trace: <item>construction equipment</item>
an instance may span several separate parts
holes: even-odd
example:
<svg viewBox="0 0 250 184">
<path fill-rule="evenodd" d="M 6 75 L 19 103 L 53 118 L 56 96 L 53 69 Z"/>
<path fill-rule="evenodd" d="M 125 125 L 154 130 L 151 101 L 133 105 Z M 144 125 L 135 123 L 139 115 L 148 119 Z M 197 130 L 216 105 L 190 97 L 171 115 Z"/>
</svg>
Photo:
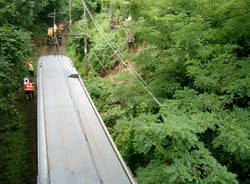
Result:
<svg viewBox="0 0 250 184">
<path fill-rule="evenodd" d="M 55 44 L 54 31 L 52 27 L 50 27 L 48 28 L 47 41 L 47 45 L 50 46 L 54 46 Z"/>
<path fill-rule="evenodd" d="M 63 25 L 61 22 L 60 24 L 59 22 L 58 27 L 55 23 L 53 27 L 49 27 L 48 29 L 47 40 L 47 45 L 50 46 L 57 46 L 57 43 L 60 47 L 62 42 Z"/>
</svg>

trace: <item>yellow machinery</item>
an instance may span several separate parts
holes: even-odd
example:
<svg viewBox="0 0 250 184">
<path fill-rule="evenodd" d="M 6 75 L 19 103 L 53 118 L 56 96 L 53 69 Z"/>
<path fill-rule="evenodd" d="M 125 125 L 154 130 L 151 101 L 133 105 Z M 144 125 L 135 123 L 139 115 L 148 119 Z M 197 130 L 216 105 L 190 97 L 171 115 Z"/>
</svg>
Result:
<svg viewBox="0 0 250 184">
<path fill-rule="evenodd" d="M 49 27 L 48 30 L 47 45 L 49 46 L 53 46 L 57 43 L 55 43 L 54 33 L 54 29 L 51 27 Z"/>
<path fill-rule="evenodd" d="M 48 28 L 47 41 L 47 45 L 50 46 L 54 46 L 58 44 L 55 42 L 58 42 L 59 46 L 61 45 L 62 35 L 63 29 L 63 25 L 61 24 L 60 23 L 58 27 L 55 23 L 54 27 L 50 27 Z"/>
</svg>

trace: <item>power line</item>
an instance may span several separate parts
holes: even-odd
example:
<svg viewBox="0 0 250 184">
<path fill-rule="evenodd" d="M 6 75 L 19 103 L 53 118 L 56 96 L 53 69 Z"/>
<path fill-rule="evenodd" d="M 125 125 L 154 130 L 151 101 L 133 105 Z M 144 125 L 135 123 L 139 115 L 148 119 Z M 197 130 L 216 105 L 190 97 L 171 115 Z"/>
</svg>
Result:
<svg viewBox="0 0 250 184">
<path fill-rule="evenodd" d="M 97 59 L 102 67 L 105 71 L 107 74 L 108 72 L 108 71 L 101 62 L 99 58 L 96 54 L 97 53 L 93 52 L 94 55 Z M 90 46 L 87 42 L 87 46 L 89 46 L 90 48 Z"/>
<path fill-rule="evenodd" d="M 126 63 L 122 58 L 121 60 L 121 56 L 118 51 L 118 50 L 109 40 L 106 36 L 103 30 L 98 24 L 90 11 L 84 1 L 85 0 L 82 0 L 84 10 L 85 8 L 90 17 L 97 29 L 101 34 L 104 39 L 108 44 L 110 47 L 115 53 L 117 56 L 119 60 L 120 57 L 121 62 L 127 67 L 134 77 L 136 75 L 137 80 L 138 80 L 147 93 L 151 96 L 160 107 L 162 106 L 161 104 L 148 88 L 148 85 L 138 72 L 133 68 L 133 66 L 128 63 Z"/>
</svg>

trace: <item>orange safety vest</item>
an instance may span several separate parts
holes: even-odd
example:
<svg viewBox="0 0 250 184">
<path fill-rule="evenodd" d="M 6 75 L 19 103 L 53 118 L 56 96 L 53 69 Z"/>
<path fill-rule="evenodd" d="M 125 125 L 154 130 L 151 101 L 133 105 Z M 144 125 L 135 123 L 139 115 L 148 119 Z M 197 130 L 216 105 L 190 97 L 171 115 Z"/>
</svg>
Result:
<svg viewBox="0 0 250 184">
<path fill-rule="evenodd" d="M 28 82 L 28 83 L 24 85 L 24 90 L 27 91 L 34 91 L 34 84 L 30 82 Z"/>
</svg>

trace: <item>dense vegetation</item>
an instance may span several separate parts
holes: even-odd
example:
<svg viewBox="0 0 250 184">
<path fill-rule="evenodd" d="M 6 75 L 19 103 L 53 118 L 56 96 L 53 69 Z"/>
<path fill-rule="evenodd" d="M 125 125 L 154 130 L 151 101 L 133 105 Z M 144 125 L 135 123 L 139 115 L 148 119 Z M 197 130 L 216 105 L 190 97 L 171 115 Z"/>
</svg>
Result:
<svg viewBox="0 0 250 184">
<path fill-rule="evenodd" d="M 69 40 L 68 52 L 82 76 L 90 94 L 110 131 L 124 159 L 134 174 L 138 182 L 146 184 L 171 183 L 230 183 L 250 183 L 249 175 L 250 161 L 250 143 L 249 139 L 250 123 L 250 71 L 249 47 L 250 37 L 250 4 L 249 0 L 97 0 L 86 0 L 88 7 L 107 37 L 118 49 L 121 55 L 117 57 L 113 51 L 102 37 L 90 19 L 88 21 L 88 57 L 90 70 L 88 78 L 83 75 L 83 37 L 76 37 Z M 0 183 L 28 183 L 29 178 L 28 174 L 29 166 L 27 160 L 29 148 L 25 134 L 27 129 L 22 116 L 17 109 L 17 100 L 22 94 L 21 88 L 22 78 L 27 73 L 23 62 L 33 57 L 34 46 L 33 39 L 45 31 L 52 21 L 48 16 L 53 10 L 60 11 L 58 19 L 63 20 L 63 16 L 68 0 L 24 0 L 20 1 L 10 0 L 0 0 L 0 156 Z M 73 0 L 72 5 L 73 33 L 83 33 L 82 12 L 83 14 L 82 0 Z M 147 83 L 149 89 L 162 104 L 158 105 L 142 87 L 140 82 L 122 65 L 122 60 L 133 65 Z M 131 21 L 125 21 L 129 16 L 133 17 Z"/>
<path fill-rule="evenodd" d="M 250 92 L 250 61 L 249 57 L 250 25 L 250 2 L 246 0 L 159 0 L 155 1 L 151 0 L 88 0 L 87 3 L 91 11 L 109 39 L 116 45 L 121 53 L 121 58 L 117 58 L 112 50 L 100 35 L 89 18 L 88 25 L 88 58 L 91 69 L 89 77 L 84 77 L 88 90 L 111 133 L 124 159 L 133 172 L 138 182 L 146 184 L 171 183 L 222 183 L 250 183 L 249 171 L 250 165 L 250 144 L 249 140 L 250 122 L 250 110 L 249 106 Z M 83 77 L 83 38 L 78 37 L 70 40 L 68 51 Z M 162 106 L 157 105 L 151 97 L 140 87 L 140 83 L 120 63 L 122 58 L 134 66 L 148 84 L 151 91 L 160 101 Z M 81 0 L 75 0 L 72 5 L 73 18 L 74 22 L 73 33 L 83 33 L 82 8 Z M 134 39 L 127 45 L 126 40 L 130 35 L 134 35 Z M 132 16 L 132 21 L 124 21 L 128 16 Z"/>
<path fill-rule="evenodd" d="M 54 7 L 58 7 L 61 3 L 63 6 L 63 1 L 51 0 L 32 0 L 34 1 L 26 0 L 19 1 L 13 0 L 0 0 L 0 183 L 9 184 L 21 184 L 30 182 L 29 170 L 28 155 L 30 146 L 25 135 L 27 128 L 24 122 L 23 115 L 17 110 L 17 106 L 23 106 L 18 102 L 19 97 L 23 98 L 23 92 L 21 88 L 23 77 L 27 74 L 27 70 L 24 64 L 25 60 L 30 60 L 34 55 L 34 43 L 32 39 L 47 29 L 47 15 L 53 11 Z"/>
</svg>

